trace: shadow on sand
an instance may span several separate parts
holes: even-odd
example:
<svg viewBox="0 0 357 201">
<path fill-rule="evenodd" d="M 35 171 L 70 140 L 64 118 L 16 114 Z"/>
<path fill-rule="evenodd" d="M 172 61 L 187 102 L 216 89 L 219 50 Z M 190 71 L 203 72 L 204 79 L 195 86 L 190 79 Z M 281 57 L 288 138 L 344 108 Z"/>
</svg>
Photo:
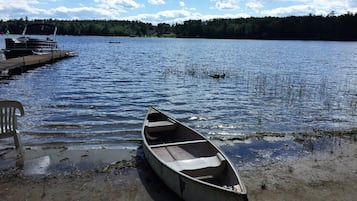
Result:
<svg viewBox="0 0 357 201">
<path fill-rule="evenodd" d="M 178 197 L 170 188 L 167 187 L 155 173 L 149 165 L 144 156 L 143 151 L 141 146 L 137 151 L 137 169 L 138 173 L 143 185 L 148 193 L 154 201 L 168 201 L 166 200 L 175 201 L 184 201 Z"/>
</svg>

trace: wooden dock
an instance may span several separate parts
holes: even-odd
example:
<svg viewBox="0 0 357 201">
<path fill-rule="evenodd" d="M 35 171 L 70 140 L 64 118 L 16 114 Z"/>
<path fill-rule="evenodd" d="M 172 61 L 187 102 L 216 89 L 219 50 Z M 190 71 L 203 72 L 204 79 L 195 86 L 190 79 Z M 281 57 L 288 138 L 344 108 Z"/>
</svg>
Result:
<svg viewBox="0 0 357 201">
<path fill-rule="evenodd" d="M 20 74 L 27 71 L 27 70 L 35 68 L 43 65 L 48 63 L 52 63 L 59 60 L 66 58 L 75 56 L 75 52 L 74 51 L 64 50 L 60 50 L 58 51 L 54 51 L 48 54 L 38 55 L 32 55 L 14 58 L 1 61 L 0 62 L 0 77 L 8 77 L 8 76 Z"/>
</svg>

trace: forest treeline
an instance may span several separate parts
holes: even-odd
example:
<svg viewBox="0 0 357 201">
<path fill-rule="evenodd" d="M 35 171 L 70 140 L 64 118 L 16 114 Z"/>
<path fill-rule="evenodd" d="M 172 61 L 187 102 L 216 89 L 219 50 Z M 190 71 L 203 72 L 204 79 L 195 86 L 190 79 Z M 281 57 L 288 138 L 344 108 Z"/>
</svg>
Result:
<svg viewBox="0 0 357 201">
<path fill-rule="evenodd" d="M 111 36 L 127 36 L 150 37 L 169 37 L 192 38 L 213 38 L 236 39 L 287 39 L 310 40 L 346 40 L 357 41 L 357 14 L 347 13 L 348 14 L 337 16 L 332 15 L 324 16 L 317 16 L 313 15 L 305 16 L 275 17 L 259 17 L 228 19 L 196 20 L 189 20 L 182 23 L 172 24 L 162 23 L 155 25 L 138 21 L 99 20 L 63 20 L 47 19 L 36 20 L 18 19 L 14 20 L 0 21 L 0 32 L 6 33 L 8 31 L 12 34 L 21 34 L 23 29 L 26 24 L 37 23 L 47 23 L 56 25 L 58 28 L 57 34 L 62 35 L 88 35 Z"/>
</svg>

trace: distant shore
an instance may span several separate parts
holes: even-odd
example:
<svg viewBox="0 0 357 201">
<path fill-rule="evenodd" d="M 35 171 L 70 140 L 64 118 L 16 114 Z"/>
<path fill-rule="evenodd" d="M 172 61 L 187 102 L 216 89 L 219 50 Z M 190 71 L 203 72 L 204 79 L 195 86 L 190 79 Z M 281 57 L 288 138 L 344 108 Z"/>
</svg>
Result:
<svg viewBox="0 0 357 201">
<path fill-rule="evenodd" d="M 1 160 L 0 183 L 0 200 L 88 200 L 137 200 L 148 201 L 179 200 L 179 198 L 162 183 L 147 164 L 142 154 L 141 148 L 136 149 L 114 148 L 88 150 L 69 147 L 42 147 L 33 148 L 27 147 L 25 154 L 24 169 L 16 169 L 16 158 L 14 149 L 0 149 Z M 342 200 L 353 200 L 357 195 L 355 188 L 357 181 L 357 145 L 354 133 L 339 136 L 337 142 L 328 150 L 315 150 L 311 152 L 307 151 L 302 157 L 277 157 L 268 159 L 263 162 L 254 160 L 246 163 L 234 163 L 248 189 L 249 201 L 268 200 L 319 200 L 323 201 Z M 235 156 L 229 155 L 235 162 Z M 274 138 L 279 141 L 279 136 Z M 231 146 L 239 146 L 238 143 Z"/>
<path fill-rule="evenodd" d="M 77 35 L 81 36 L 85 35 L 110 36 L 145 37 L 167 37 L 190 38 L 240 39 L 255 39 L 278 40 L 324 40 L 347 41 L 357 41 L 357 29 L 355 25 L 357 20 L 357 15 L 347 11 L 347 14 L 336 16 L 332 13 L 326 16 L 316 15 L 299 16 L 277 17 L 261 17 L 216 19 L 206 20 L 187 20 L 182 23 L 173 24 L 161 23 L 157 25 L 136 21 L 110 20 L 67 20 L 45 19 L 39 19 L 31 21 L 25 21 L 24 19 L 4 21 L 0 21 L 0 32 L 15 34 L 22 34 L 23 24 L 30 23 L 37 23 L 42 22 L 54 24 L 58 26 L 58 35 Z M 13 27 L 9 31 L 8 27 Z"/>
</svg>

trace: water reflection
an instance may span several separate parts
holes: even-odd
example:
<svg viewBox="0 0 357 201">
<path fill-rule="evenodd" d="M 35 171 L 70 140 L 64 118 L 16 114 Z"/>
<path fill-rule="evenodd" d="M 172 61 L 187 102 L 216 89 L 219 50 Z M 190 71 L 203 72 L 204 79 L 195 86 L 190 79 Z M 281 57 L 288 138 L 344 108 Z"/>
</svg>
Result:
<svg viewBox="0 0 357 201">
<path fill-rule="evenodd" d="M 33 159 L 25 162 L 25 168 L 26 166 L 24 174 L 27 175 L 45 175 L 47 174 L 47 170 L 49 167 L 51 163 L 51 161 L 50 156 L 46 155 L 38 158 Z"/>
</svg>

